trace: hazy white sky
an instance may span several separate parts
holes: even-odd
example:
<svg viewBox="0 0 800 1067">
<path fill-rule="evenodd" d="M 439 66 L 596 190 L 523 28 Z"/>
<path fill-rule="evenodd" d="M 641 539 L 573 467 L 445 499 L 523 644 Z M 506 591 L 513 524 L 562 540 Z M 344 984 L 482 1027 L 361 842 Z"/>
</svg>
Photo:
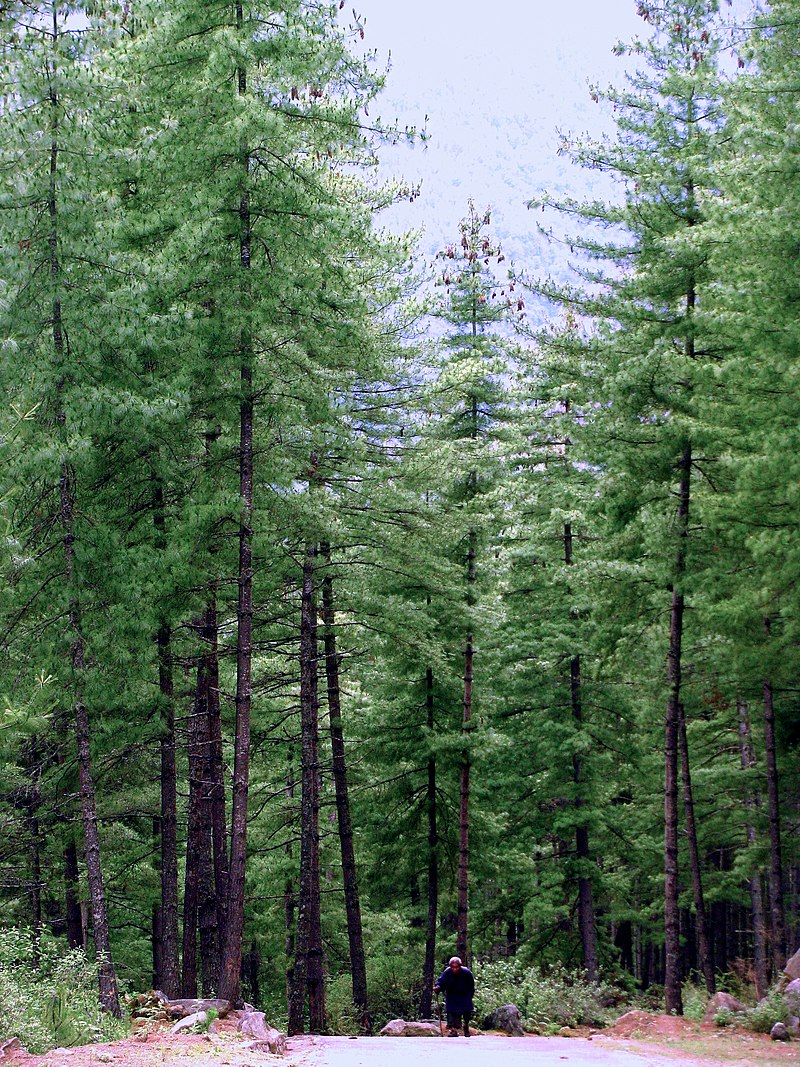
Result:
<svg viewBox="0 0 800 1067">
<path fill-rule="evenodd" d="M 354 5 L 364 22 L 365 44 L 385 60 L 391 52 L 391 65 L 386 92 L 377 106 L 385 118 L 419 126 L 427 113 L 431 139 L 427 149 L 390 155 L 389 166 L 411 180 L 422 178 L 423 195 L 396 218 L 403 228 L 424 228 L 423 248 L 432 253 L 454 234 L 470 197 L 495 209 L 496 228 L 512 256 L 520 258 L 515 235 L 534 229 L 524 201 L 536 195 L 539 170 L 542 184 L 551 185 L 556 170 L 568 171 L 567 163 L 556 164 L 557 130 L 586 129 L 589 120 L 596 120 L 595 134 L 608 125 L 600 110 L 589 105 L 588 83 L 622 78 L 622 63 L 611 54 L 614 44 L 647 29 L 636 13 L 636 0 L 350 0 L 342 14 L 350 16 Z M 576 174 L 575 196 L 584 192 Z"/>
<path fill-rule="evenodd" d="M 481 206 L 491 204 L 495 213 L 495 230 L 514 259 L 538 254 L 530 245 L 534 224 L 524 204 L 544 187 L 581 198 L 587 194 L 587 181 L 596 180 L 557 156 L 558 131 L 600 134 L 613 126 L 609 113 L 589 102 L 588 83 L 623 84 L 626 61 L 612 55 L 615 43 L 648 34 L 648 27 L 636 13 L 637 0 L 348 0 L 342 15 L 351 18 L 354 5 L 364 23 L 366 46 L 393 60 L 386 89 L 376 108 L 386 119 L 419 125 L 427 113 L 431 138 L 428 148 L 388 154 L 388 168 L 411 180 L 422 179 L 423 195 L 391 221 L 403 228 L 424 228 L 423 248 L 431 253 L 452 238 L 470 196 Z M 753 0 L 734 0 L 732 11 L 749 11 Z M 605 195 L 595 187 L 590 195 Z"/>
</svg>

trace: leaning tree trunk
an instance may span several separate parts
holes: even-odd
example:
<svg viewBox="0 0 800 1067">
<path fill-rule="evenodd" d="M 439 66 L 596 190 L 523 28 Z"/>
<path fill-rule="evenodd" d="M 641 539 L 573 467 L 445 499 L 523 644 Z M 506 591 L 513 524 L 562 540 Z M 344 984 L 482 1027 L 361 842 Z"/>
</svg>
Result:
<svg viewBox="0 0 800 1067">
<path fill-rule="evenodd" d="M 103 1009 L 118 1017 L 121 1013 L 115 972 L 111 952 L 108 915 L 102 870 L 101 852 L 91 754 L 91 738 L 88 712 L 83 698 L 82 683 L 85 671 L 85 647 L 76 588 L 75 561 L 75 474 L 68 457 L 65 453 L 60 460 L 59 515 L 62 537 L 65 582 L 69 592 L 67 623 L 70 640 L 70 664 L 72 673 L 74 722 L 78 763 L 79 787 L 84 833 L 86 867 L 91 905 L 93 930 L 98 966 L 99 1000 Z M 48 197 L 49 233 L 49 269 L 53 290 L 51 329 L 56 363 L 60 370 L 58 423 L 64 440 L 66 436 L 66 415 L 63 403 L 63 392 L 68 372 L 61 299 L 59 293 L 58 223 L 57 184 L 59 146 L 58 139 L 59 104 L 56 87 L 51 84 L 50 95 L 51 119 L 50 174 Z M 54 5 L 52 40 L 55 49 L 60 37 L 57 10 Z"/>
<path fill-rule="evenodd" d="M 342 863 L 343 881 L 351 966 L 353 1001 L 358 1013 L 361 1030 L 366 1034 L 371 1033 L 372 1027 L 368 1006 L 367 978 L 362 925 L 348 787 L 339 677 L 340 659 L 336 646 L 335 616 L 330 546 L 326 544 L 321 546 L 327 569 L 322 585 L 325 661 L 334 782 Z"/>
<path fill-rule="evenodd" d="M 576 826 L 576 853 L 579 865 L 578 884 L 578 915 L 585 970 L 590 981 L 594 981 L 598 974 L 598 965 L 596 927 L 592 882 L 586 869 L 591 861 L 588 824 L 579 820 Z M 583 728 L 583 706 L 580 655 L 574 655 L 570 662 L 570 697 L 573 723 L 579 734 Z M 575 812 L 579 813 L 585 804 L 582 789 L 584 778 L 584 765 L 577 749 L 573 754 L 573 780 L 576 786 Z M 573 542 L 571 524 L 564 524 L 565 561 L 568 567 L 573 564 Z"/>
<path fill-rule="evenodd" d="M 754 956 L 754 971 L 757 993 L 760 998 L 766 997 L 768 990 L 767 944 L 766 925 L 760 871 L 756 866 L 748 880 L 753 928 Z M 739 722 L 738 728 L 741 764 L 743 771 L 753 770 L 756 766 L 756 759 L 751 734 L 748 708 L 746 703 L 740 699 L 737 703 Z M 748 789 L 745 802 L 749 812 L 754 816 L 760 806 L 758 797 L 753 789 Z M 757 834 L 754 817 L 747 822 L 746 831 L 748 845 L 752 848 L 757 843 Z"/>
<path fill-rule="evenodd" d="M 317 612 L 315 589 L 316 546 L 310 543 L 306 547 L 302 581 L 300 645 L 301 729 L 302 735 L 300 872 L 295 961 L 292 993 L 289 1005 L 289 1031 L 293 1035 L 304 1031 L 306 993 L 308 997 L 310 1031 L 321 1034 L 326 1030 L 325 997 L 321 934 L 319 834 L 320 774 L 319 764 Z"/>
<path fill-rule="evenodd" d="M 420 1004 L 420 1015 L 422 1019 L 431 1018 L 433 987 L 436 975 L 435 960 L 438 908 L 438 842 L 436 776 L 436 758 L 434 752 L 430 750 L 427 761 L 427 776 L 426 807 L 428 830 L 428 853 L 427 857 L 428 873 L 428 899 L 423 986 Z M 429 745 L 432 745 L 434 725 L 434 683 L 432 666 L 426 669 L 426 721 Z"/>
<path fill-rule="evenodd" d="M 237 622 L 236 713 L 230 850 L 224 948 L 221 964 L 220 996 L 238 1006 L 241 1002 L 240 989 L 246 867 L 252 684 L 253 596 L 253 514 L 254 510 L 253 437 L 254 402 L 253 397 L 253 356 L 251 336 L 245 331 L 240 338 L 240 367 L 241 387 L 239 457 L 240 499 Z M 240 266 L 245 273 L 250 271 L 252 230 L 249 189 L 250 158 L 246 146 L 242 146 L 240 159 L 243 177 L 243 189 L 239 206 L 240 242 Z M 247 92 L 246 71 L 241 67 L 238 71 L 238 94 L 244 97 Z M 243 27 L 243 4 L 238 0 L 236 7 L 237 28 Z"/>
<path fill-rule="evenodd" d="M 685 442 L 680 461 L 680 482 L 677 521 L 679 541 L 672 598 L 668 663 L 669 696 L 667 701 L 665 739 L 665 1007 L 668 1013 L 682 1014 L 678 849 L 678 744 L 682 673 L 682 648 L 684 605 L 683 581 L 686 567 L 692 452 L 691 443 Z"/>
<path fill-rule="evenodd" d="M 775 737 L 774 701 L 771 681 L 767 678 L 763 685 L 763 712 L 770 840 L 769 888 L 772 925 L 772 951 L 775 974 L 779 973 L 786 962 L 785 927 L 779 789 Z M 765 628 L 768 635 L 770 631 L 769 620 L 765 620 Z"/>
<path fill-rule="evenodd" d="M 709 996 L 715 993 L 715 977 L 712 960 L 709 933 L 703 893 L 702 878 L 691 779 L 685 711 L 683 704 L 680 704 L 678 729 L 685 818 L 690 857 L 693 892 L 696 915 L 697 940 L 701 969 Z"/>
</svg>

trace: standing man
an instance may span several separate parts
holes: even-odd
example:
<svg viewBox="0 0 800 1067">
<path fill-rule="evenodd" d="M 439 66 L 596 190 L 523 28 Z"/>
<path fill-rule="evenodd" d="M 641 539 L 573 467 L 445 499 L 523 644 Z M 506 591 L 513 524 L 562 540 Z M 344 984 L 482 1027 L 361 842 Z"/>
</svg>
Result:
<svg viewBox="0 0 800 1067">
<path fill-rule="evenodd" d="M 469 1021 L 473 1013 L 473 997 L 475 986 L 474 978 L 470 969 L 463 965 L 460 957 L 454 956 L 450 960 L 447 968 L 439 978 L 434 987 L 434 992 L 444 991 L 448 1031 L 448 1037 L 458 1037 L 463 1018 L 463 1032 L 465 1037 L 470 1037 Z"/>
</svg>

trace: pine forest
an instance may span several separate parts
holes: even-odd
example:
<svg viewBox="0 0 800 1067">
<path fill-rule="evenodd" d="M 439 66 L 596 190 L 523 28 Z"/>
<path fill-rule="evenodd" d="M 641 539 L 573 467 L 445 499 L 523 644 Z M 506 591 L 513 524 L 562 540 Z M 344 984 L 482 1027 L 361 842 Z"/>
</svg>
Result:
<svg viewBox="0 0 800 1067">
<path fill-rule="evenodd" d="M 116 1019 L 142 990 L 251 1003 L 290 1033 L 373 1033 L 391 1018 L 432 1018 L 432 983 L 454 952 L 507 1002 L 537 979 L 595 992 L 598 1004 L 647 1004 L 677 1016 L 717 988 L 764 999 L 800 945 L 800 16 L 797 0 L 768 0 L 745 24 L 731 27 L 718 0 L 638 0 L 641 36 L 621 45 L 617 86 L 592 90 L 614 119 L 613 137 L 564 136 L 561 165 L 606 174 L 618 195 L 590 202 L 530 188 L 530 227 L 569 251 L 569 275 L 506 259 L 481 188 L 465 191 L 462 222 L 433 261 L 382 222 L 382 213 L 420 191 L 380 173 L 384 147 L 426 141 L 426 129 L 380 118 L 384 67 L 362 42 L 364 24 L 338 0 L 191 0 L 85 3 L 12 0 L 1 5 L 2 93 L 0 104 L 0 713 L 0 969 L 69 974 L 69 960 L 86 957 L 99 1018 Z"/>
</svg>

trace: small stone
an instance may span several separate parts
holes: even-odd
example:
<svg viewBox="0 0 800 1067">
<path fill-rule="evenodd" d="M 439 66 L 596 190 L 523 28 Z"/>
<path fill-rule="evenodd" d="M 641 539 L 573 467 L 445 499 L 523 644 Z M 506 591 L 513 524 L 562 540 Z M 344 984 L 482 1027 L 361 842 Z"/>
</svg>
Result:
<svg viewBox="0 0 800 1067">
<path fill-rule="evenodd" d="M 170 1033 L 175 1034 L 190 1029 L 197 1024 L 204 1024 L 207 1020 L 207 1011 L 199 1011 L 180 1020 L 170 1029 Z"/>
<path fill-rule="evenodd" d="M 97 1058 L 99 1062 L 104 1063 L 111 1063 L 114 1059 L 113 1055 L 106 1051 L 102 1051 L 97 1053 Z"/>
<path fill-rule="evenodd" d="M 388 1022 L 380 1032 L 379 1036 L 394 1037 L 442 1037 L 438 1023 L 434 1023 L 419 1021 L 408 1021 L 401 1019 L 396 1019 Z"/>
<path fill-rule="evenodd" d="M 770 1032 L 770 1036 L 773 1041 L 782 1041 L 787 1042 L 791 1040 L 791 1036 L 786 1026 L 780 1022 L 776 1022 L 773 1026 Z"/>
</svg>

